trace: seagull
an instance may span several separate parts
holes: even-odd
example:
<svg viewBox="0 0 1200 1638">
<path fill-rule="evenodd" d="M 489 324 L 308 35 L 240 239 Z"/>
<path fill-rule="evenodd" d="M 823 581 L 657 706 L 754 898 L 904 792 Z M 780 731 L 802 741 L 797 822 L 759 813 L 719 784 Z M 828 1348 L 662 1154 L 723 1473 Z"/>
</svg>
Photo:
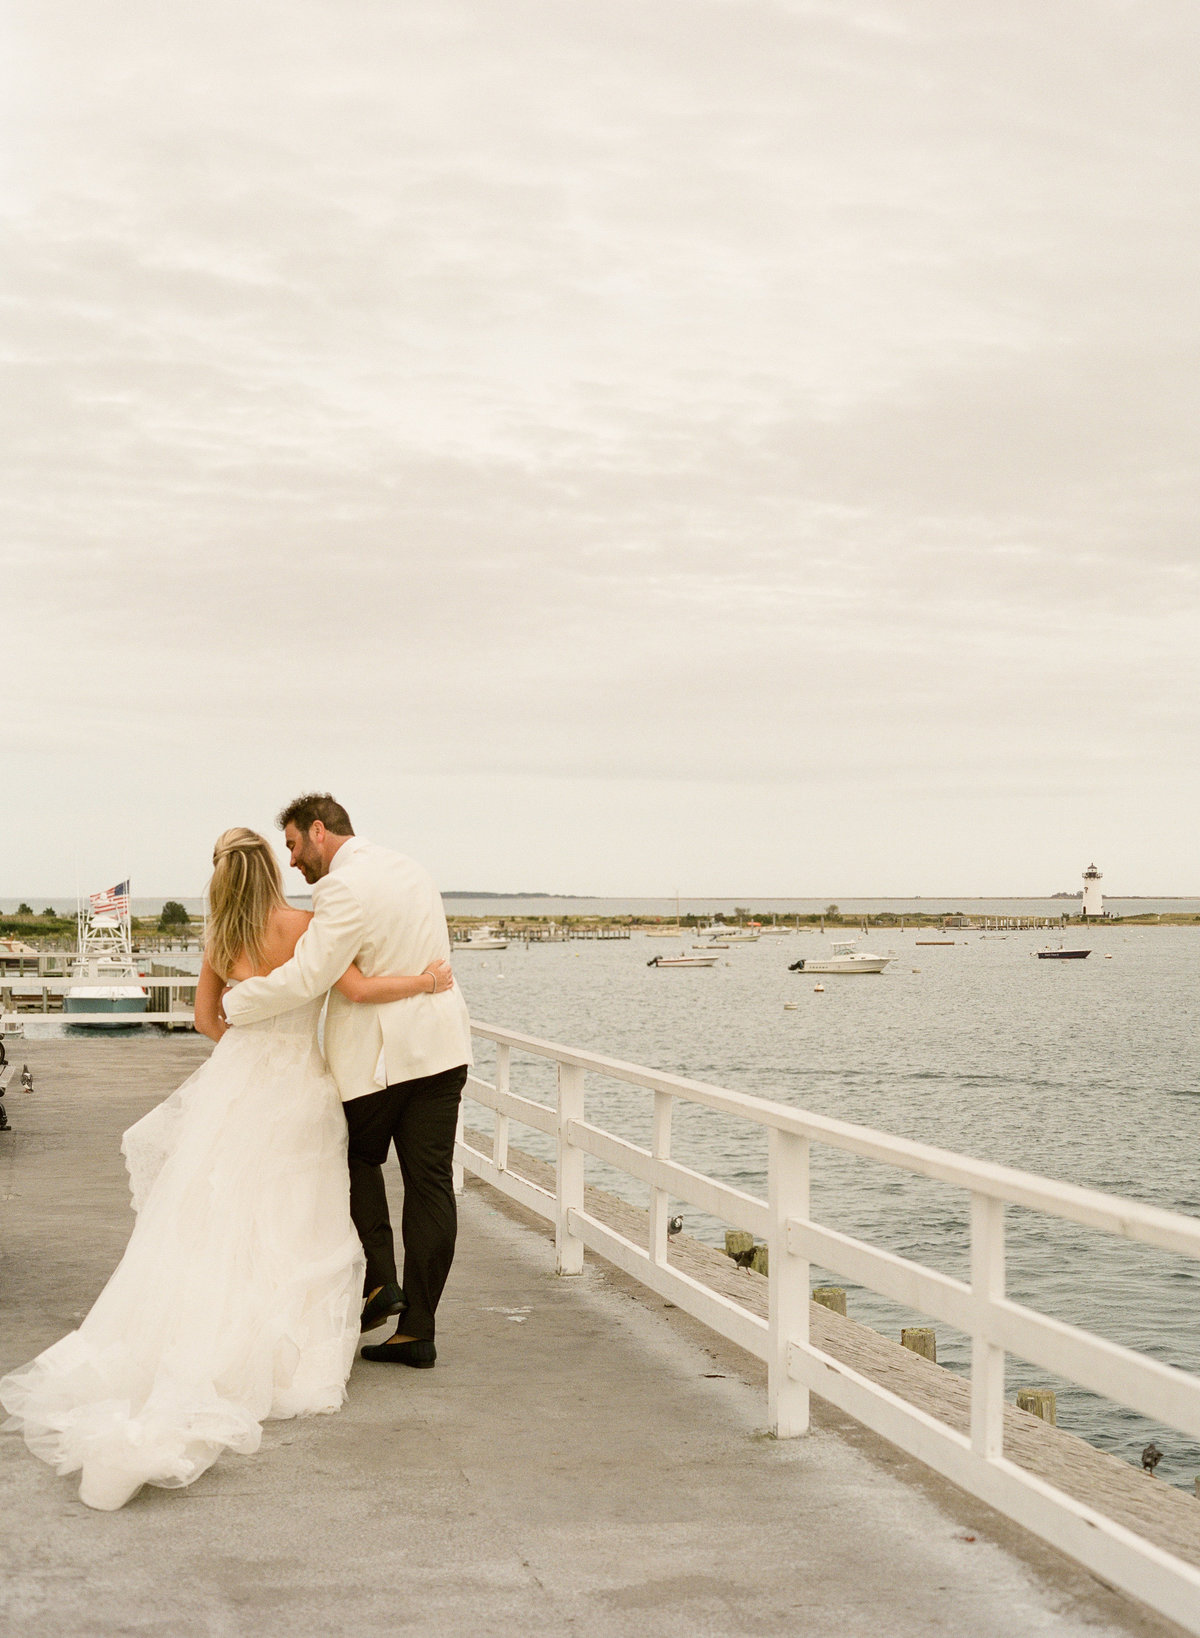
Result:
<svg viewBox="0 0 1200 1638">
<path fill-rule="evenodd" d="M 670 1218 L 667 1225 L 667 1231 L 668 1237 L 673 1237 L 681 1232 L 683 1225 L 683 1217 L 680 1215 L 675 1215 Z"/>
<path fill-rule="evenodd" d="M 1141 1458 L 1141 1463 L 1144 1470 L 1152 1474 L 1164 1454 L 1153 1441 L 1144 1448 Z"/>
</svg>

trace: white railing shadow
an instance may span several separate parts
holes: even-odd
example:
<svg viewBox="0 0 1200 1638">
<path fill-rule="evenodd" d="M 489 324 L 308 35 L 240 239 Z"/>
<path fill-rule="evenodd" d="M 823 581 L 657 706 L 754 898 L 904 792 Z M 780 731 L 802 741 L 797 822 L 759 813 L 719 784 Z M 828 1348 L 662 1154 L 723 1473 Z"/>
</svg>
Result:
<svg viewBox="0 0 1200 1638">
<path fill-rule="evenodd" d="M 464 1168 L 554 1224 L 557 1269 L 564 1276 L 581 1273 L 585 1246 L 767 1364 L 770 1426 L 779 1437 L 797 1436 L 808 1429 L 812 1391 L 1146 1604 L 1200 1635 L 1200 1569 L 1007 1459 L 1004 1452 L 1005 1358 L 1008 1352 L 1200 1439 L 1200 1379 L 1007 1299 L 1005 1288 L 1005 1205 L 1014 1205 L 1200 1260 L 1200 1220 L 973 1159 L 773 1102 L 477 1023 L 473 1035 L 496 1045 L 495 1082 L 471 1074 L 463 1097 L 494 1112 L 491 1154 L 467 1144 L 462 1121 L 456 1151 L 457 1186 Z M 962 1433 L 813 1345 L 809 1335 L 811 1263 L 947 1323 L 972 1339 L 970 1435 Z M 971 1197 L 969 1284 L 815 1223 L 809 1208 L 809 1157 L 813 1142 L 961 1188 Z M 668 1211 L 675 1198 L 764 1239 L 770 1249 L 767 1321 L 668 1263 Z M 765 1201 L 675 1162 L 670 1158 L 672 1115 L 676 1100 L 691 1103 L 764 1127 L 768 1141 L 768 1193 Z M 647 1244 L 636 1244 L 586 1210 L 584 1168 L 588 1155 L 650 1186 Z M 586 1121 L 584 1078 L 589 1075 L 644 1088 L 653 1098 L 650 1146 L 641 1147 Z M 517 1174 L 508 1165 L 512 1122 L 544 1134 L 553 1142 L 553 1192 Z M 515 1094 L 510 1085 L 513 1052 L 557 1065 L 554 1103 Z"/>
</svg>

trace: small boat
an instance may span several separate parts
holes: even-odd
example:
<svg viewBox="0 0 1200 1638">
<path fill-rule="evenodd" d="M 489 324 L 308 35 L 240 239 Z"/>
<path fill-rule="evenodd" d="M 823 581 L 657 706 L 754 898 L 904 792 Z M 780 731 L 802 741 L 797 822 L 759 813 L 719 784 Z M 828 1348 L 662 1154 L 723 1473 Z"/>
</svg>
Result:
<svg viewBox="0 0 1200 1638">
<path fill-rule="evenodd" d="M 1082 948 L 1066 949 L 1061 942 L 1054 946 L 1049 946 L 1036 952 L 1037 959 L 1053 959 L 1060 960 L 1085 959 L 1090 953 L 1090 948 Z"/>
<path fill-rule="evenodd" d="M 118 1027 L 138 1022 L 138 1015 L 147 1012 L 150 1002 L 132 953 L 128 881 L 89 897 L 89 906 L 78 911 L 79 948 L 63 999 L 63 1015 L 70 1024 L 88 1027 Z"/>
<path fill-rule="evenodd" d="M 703 943 L 693 943 L 692 948 L 696 950 L 725 950 L 730 947 L 728 943 L 710 940 Z"/>
<path fill-rule="evenodd" d="M 830 955 L 813 958 L 803 958 L 789 966 L 788 971 L 810 974 L 832 974 L 881 973 L 894 958 L 890 955 L 883 955 L 857 950 L 854 941 L 839 941 L 833 943 Z"/>
<path fill-rule="evenodd" d="M 467 950 L 486 950 L 493 951 L 507 949 L 508 939 L 494 933 L 489 925 L 481 925 L 471 931 L 466 939 L 455 942 L 452 947 L 452 954 Z"/>
<path fill-rule="evenodd" d="M 0 1044 L 5 1039 L 16 1039 L 24 1036 L 24 1021 L 14 1014 L 1 1014 L 0 1019 Z M 0 1056 L 0 1064 L 4 1061 Z"/>
<path fill-rule="evenodd" d="M 715 954 L 711 955 L 693 955 L 681 954 L 677 956 L 656 956 L 647 961 L 646 965 L 654 967 L 671 967 L 710 968 L 715 965 L 718 958 Z"/>
</svg>

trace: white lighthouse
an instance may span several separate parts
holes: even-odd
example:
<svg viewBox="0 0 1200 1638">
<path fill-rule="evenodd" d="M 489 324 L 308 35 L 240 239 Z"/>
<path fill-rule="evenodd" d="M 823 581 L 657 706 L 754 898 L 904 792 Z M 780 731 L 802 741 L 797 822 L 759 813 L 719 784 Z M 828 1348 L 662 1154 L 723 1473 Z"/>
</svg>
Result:
<svg viewBox="0 0 1200 1638">
<path fill-rule="evenodd" d="M 1102 874 L 1093 862 L 1083 874 L 1082 916 L 1089 918 L 1100 918 L 1104 916 L 1103 894 L 1100 885 Z"/>
</svg>

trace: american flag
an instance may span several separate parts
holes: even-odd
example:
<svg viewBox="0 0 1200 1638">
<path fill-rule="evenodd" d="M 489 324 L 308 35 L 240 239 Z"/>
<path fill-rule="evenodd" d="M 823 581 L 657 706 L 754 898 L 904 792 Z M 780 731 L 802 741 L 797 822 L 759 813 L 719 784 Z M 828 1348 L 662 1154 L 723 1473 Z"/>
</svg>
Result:
<svg viewBox="0 0 1200 1638">
<path fill-rule="evenodd" d="M 115 914 L 123 918 L 128 917 L 130 908 L 129 891 L 129 882 L 125 881 L 100 892 L 88 896 L 94 915 Z"/>
</svg>

